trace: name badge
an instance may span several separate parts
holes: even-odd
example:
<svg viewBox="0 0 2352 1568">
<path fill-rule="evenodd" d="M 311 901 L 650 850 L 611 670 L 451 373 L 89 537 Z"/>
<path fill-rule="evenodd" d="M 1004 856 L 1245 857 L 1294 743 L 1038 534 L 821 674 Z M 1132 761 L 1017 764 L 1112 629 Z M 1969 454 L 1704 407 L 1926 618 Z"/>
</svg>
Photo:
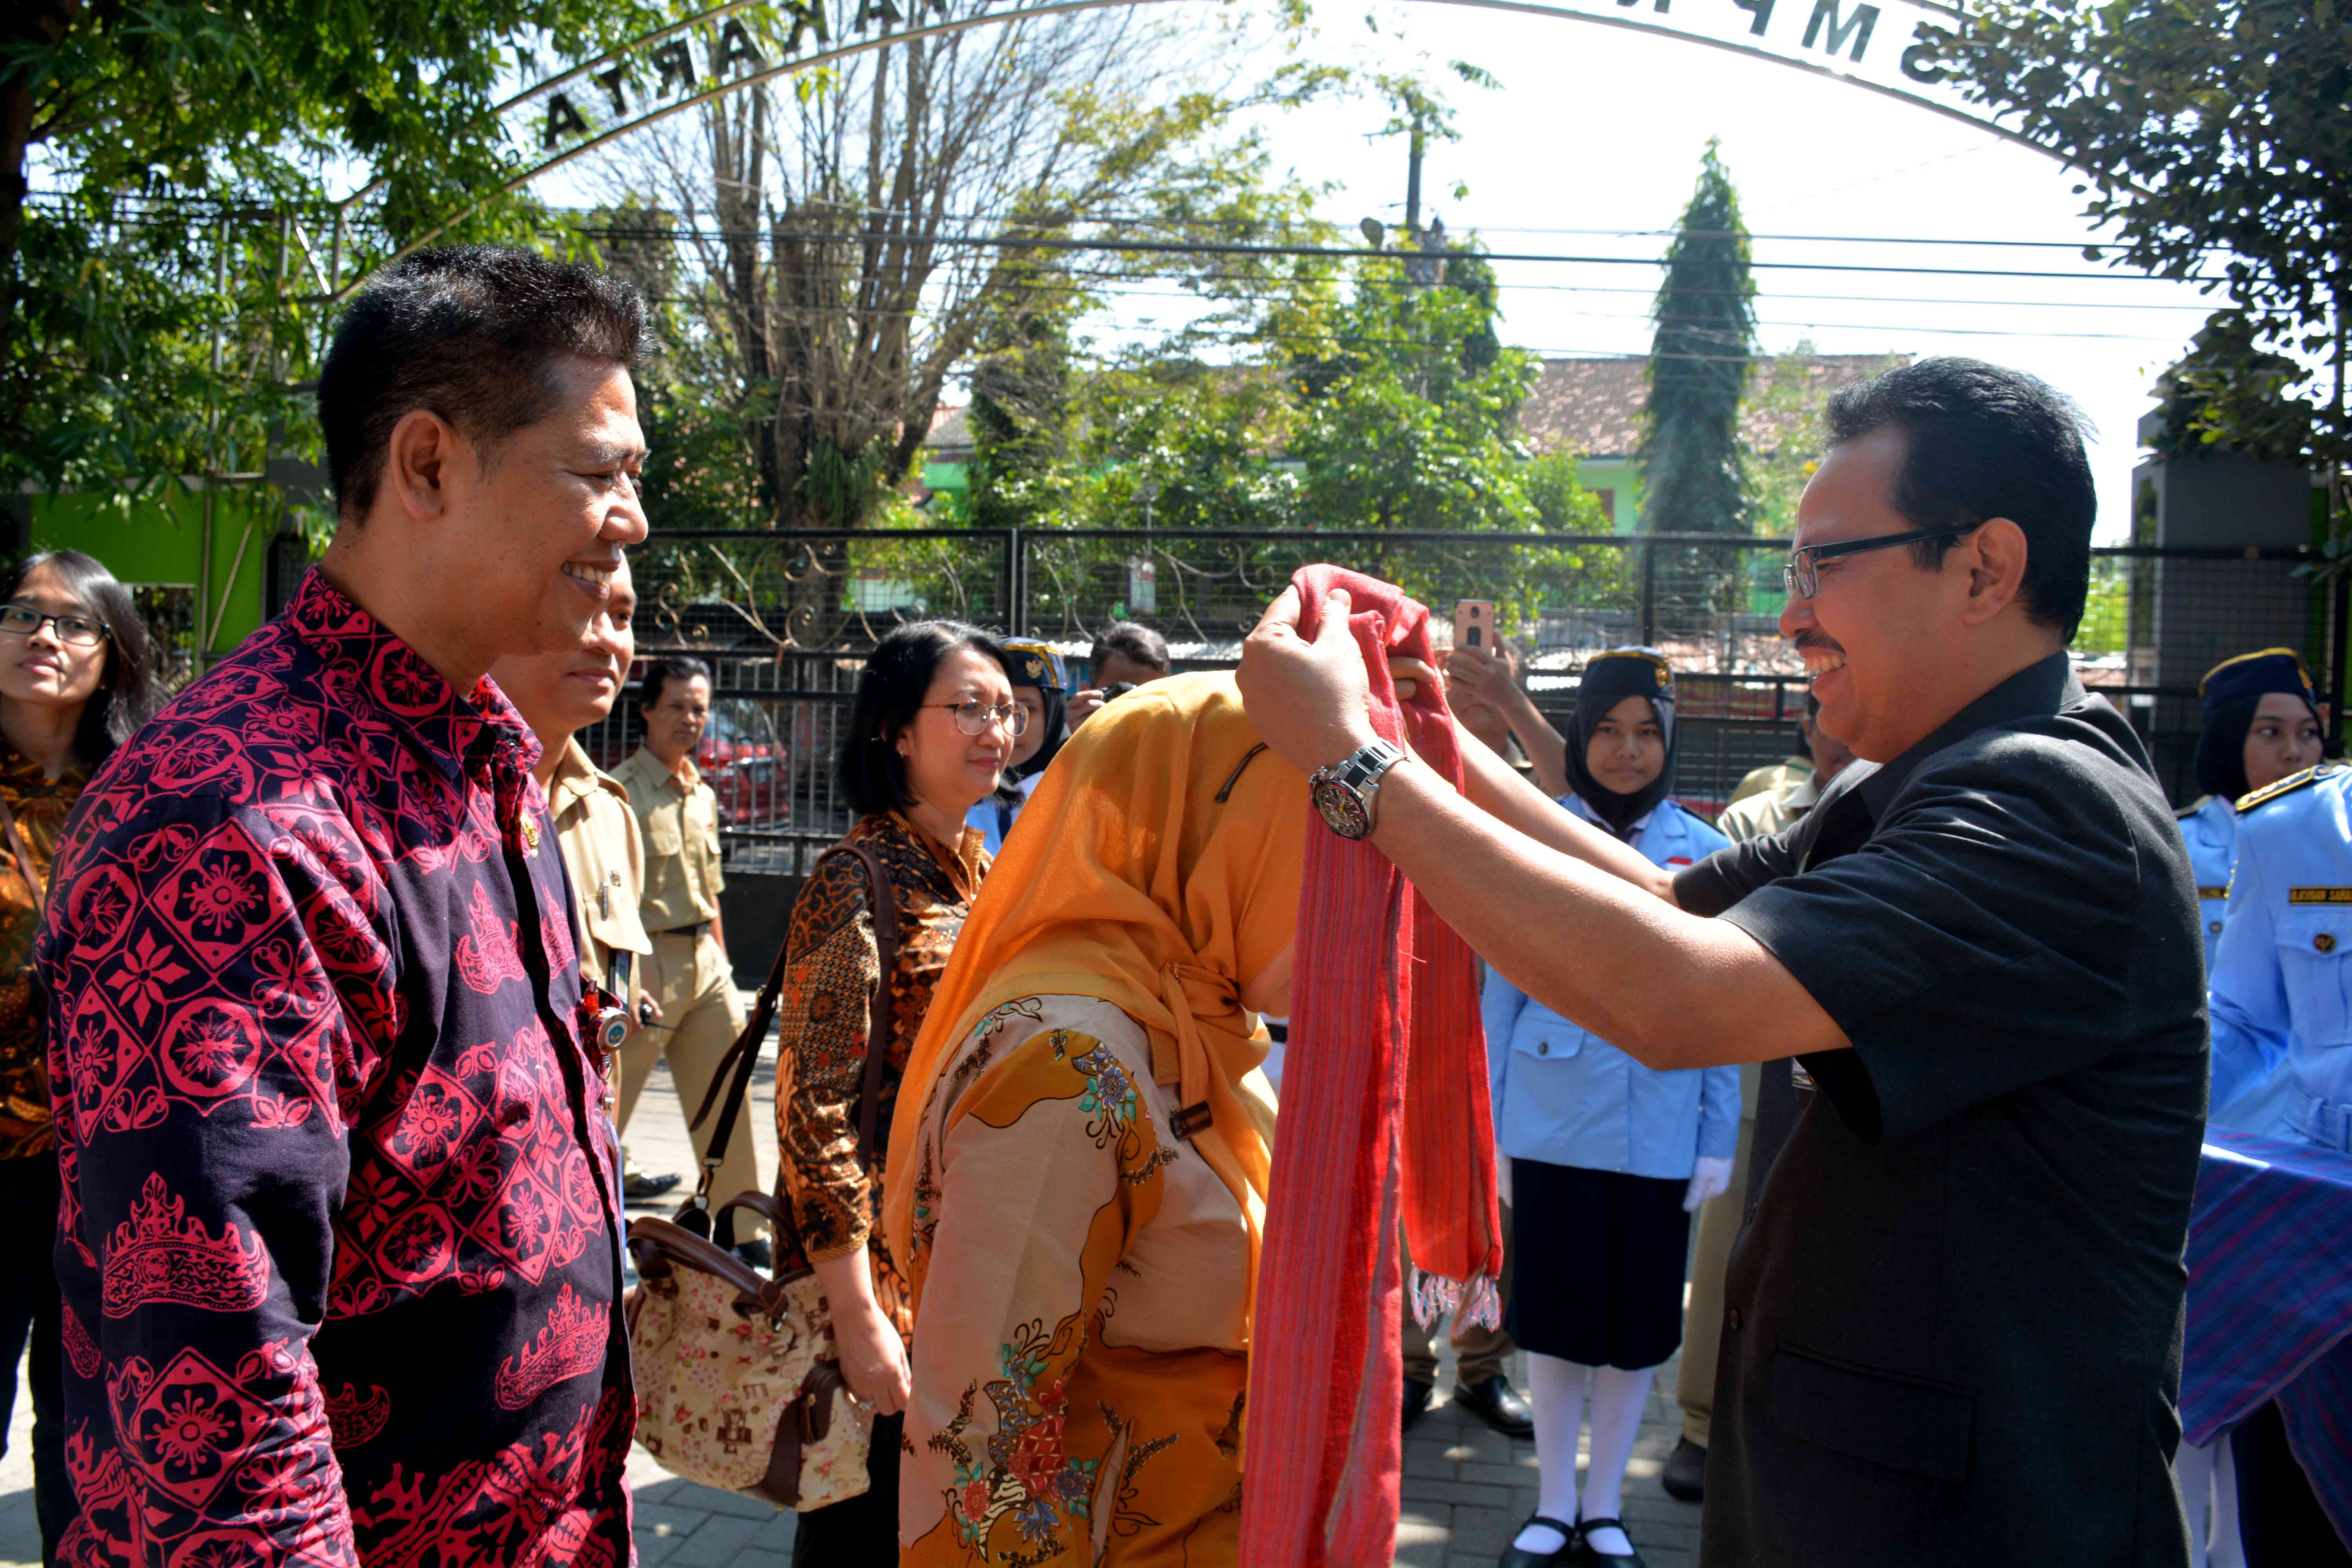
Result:
<svg viewBox="0 0 2352 1568">
<path fill-rule="evenodd" d="M 2297 887 L 2289 889 L 2289 901 L 2291 905 L 2352 905 L 2352 887 Z"/>
<path fill-rule="evenodd" d="M 2220 886 L 2200 886 L 2197 890 L 2198 896 L 2200 900 L 2215 900 L 2223 899 L 2228 896 L 2229 889 L 2227 885 Z"/>
</svg>

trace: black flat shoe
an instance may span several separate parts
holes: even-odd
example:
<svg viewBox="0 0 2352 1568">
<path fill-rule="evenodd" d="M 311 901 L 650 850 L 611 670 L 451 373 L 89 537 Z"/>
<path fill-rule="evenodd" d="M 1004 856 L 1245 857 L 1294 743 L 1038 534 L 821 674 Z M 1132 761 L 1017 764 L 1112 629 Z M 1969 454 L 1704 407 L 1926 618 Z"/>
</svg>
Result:
<svg viewBox="0 0 2352 1568">
<path fill-rule="evenodd" d="M 1402 1430 L 1409 1432 L 1428 1409 L 1433 1392 L 1433 1384 L 1416 1379 L 1403 1379 L 1402 1408 Z"/>
<path fill-rule="evenodd" d="M 1577 1526 L 1538 1514 L 1532 1516 L 1518 1528 L 1523 1531 L 1528 1525 L 1540 1524 L 1551 1529 L 1565 1537 L 1565 1544 L 1553 1552 L 1538 1553 L 1523 1549 L 1515 1544 L 1517 1531 L 1514 1531 L 1514 1543 L 1507 1547 L 1497 1561 L 1497 1568 L 1549 1568 L 1576 1562 L 1580 1541 Z"/>
<path fill-rule="evenodd" d="M 1507 1376 L 1497 1373 L 1469 1388 L 1457 1384 L 1452 1394 L 1452 1403 L 1475 1414 L 1496 1430 L 1516 1439 L 1532 1436 L 1533 1428 L 1531 1410 L 1524 1397 L 1514 1389 Z"/>
<path fill-rule="evenodd" d="M 1685 1437 L 1680 1439 L 1662 1468 L 1660 1484 L 1667 1494 L 1680 1500 L 1695 1503 L 1704 1501 L 1706 1449 Z"/>
<path fill-rule="evenodd" d="M 631 1203 L 648 1202 L 660 1197 L 678 1186 L 683 1178 L 675 1173 L 654 1175 L 633 1172 L 625 1179 L 623 1187 L 625 1201 Z"/>
<path fill-rule="evenodd" d="M 1579 1549 L 1578 1562 L 1589 1565 L 1613 1565 L 1617 1568 L 1645 1568 L 1638 1552 L 1630 1551 L 1623 1554 L 1605 1554 L 1596 1550 L 1591 1542 L 1591 1533 L 1597 1529 L 1615 1528 L 1623 1531 L 1624 1527 L 1621 1520 L 1609 1518 L 1580 1521 L 1577 1544 Z"/>
<path fill-rule="evenodd" d="M 771 1244 L 764 1238 L 754 1238 L 738 1244 L 733 1249 L 738 1257 L 756 1269 L 764 1273 L 772 1268 L 773 1260 Z"/>
</svg>

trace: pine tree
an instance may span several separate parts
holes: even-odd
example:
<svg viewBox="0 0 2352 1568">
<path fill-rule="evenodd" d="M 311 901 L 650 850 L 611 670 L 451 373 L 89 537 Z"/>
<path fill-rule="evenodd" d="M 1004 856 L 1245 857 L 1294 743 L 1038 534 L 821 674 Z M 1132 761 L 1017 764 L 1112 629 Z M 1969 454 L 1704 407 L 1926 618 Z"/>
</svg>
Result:
<svg viewBox="0 0 2352 1568">
<path fill-rule="evenodd" d="M 1666 255 L 1666 276 L 1653 307 L 1656 328 L 1647 371 L 1650 391 L 1638 453 L 1644 490 L 1643 526 L 1648 532 L 1728 533 L 1748 531 L 1748 482 L 1738 413 L 1757 344 L 1750 240 L 1740 217 L 1737 192 L 1710 139 L 1694 193 Z"/>
</svg>

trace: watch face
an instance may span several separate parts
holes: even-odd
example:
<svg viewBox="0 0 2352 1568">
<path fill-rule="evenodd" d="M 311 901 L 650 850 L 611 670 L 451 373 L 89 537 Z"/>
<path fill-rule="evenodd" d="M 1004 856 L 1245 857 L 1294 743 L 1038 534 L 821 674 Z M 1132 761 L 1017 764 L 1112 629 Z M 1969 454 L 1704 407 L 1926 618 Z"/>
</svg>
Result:
<svg viewBox="0 0 2352 1568">
<path fill-rule="evenodd" d="M 1312 801 L 1326 825 L 1340 837 L 1352 840 L 1362 840 L 1370 831 L 1370 822 L 1360 798 L 1352 791 L 1334 781 L 1317 778 L 1312 785 Z"/>
</svg>

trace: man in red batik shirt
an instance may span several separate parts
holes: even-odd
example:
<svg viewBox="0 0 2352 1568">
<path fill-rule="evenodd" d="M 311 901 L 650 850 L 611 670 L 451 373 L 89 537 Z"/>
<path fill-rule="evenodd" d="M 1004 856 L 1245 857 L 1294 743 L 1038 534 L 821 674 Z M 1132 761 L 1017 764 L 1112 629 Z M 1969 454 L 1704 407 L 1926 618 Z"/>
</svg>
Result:
<svg viewBox="0 0 2352 1568">
<path fill-rule="evenodd" d="M 120 749 L 89 786 L 58 855 L 40 949 L 64 1204 L 55 1252 L 64 1300 L 68 1461 L 83 1514 L 60 1546 L 66 1563 L 216 1568 L 366 1563 L 620 1565 L 631 1556 L 624 1466 L 635 1414 L 621 1312 L 617 1173 L 552 827 L 530 771 L 537 742 L 484 672 L 497 657 L 573 647 L 605 601 L 621 550 L 646 533 L 634 479 L 644 454 L 630 375 L 643 306 L 625 284 L 520 252 L 471 247 L 417 252 L 358 296 L 339 328 L 317 395 L 341 518 L 332 546 L 287 608 Z"/>
</svg>

